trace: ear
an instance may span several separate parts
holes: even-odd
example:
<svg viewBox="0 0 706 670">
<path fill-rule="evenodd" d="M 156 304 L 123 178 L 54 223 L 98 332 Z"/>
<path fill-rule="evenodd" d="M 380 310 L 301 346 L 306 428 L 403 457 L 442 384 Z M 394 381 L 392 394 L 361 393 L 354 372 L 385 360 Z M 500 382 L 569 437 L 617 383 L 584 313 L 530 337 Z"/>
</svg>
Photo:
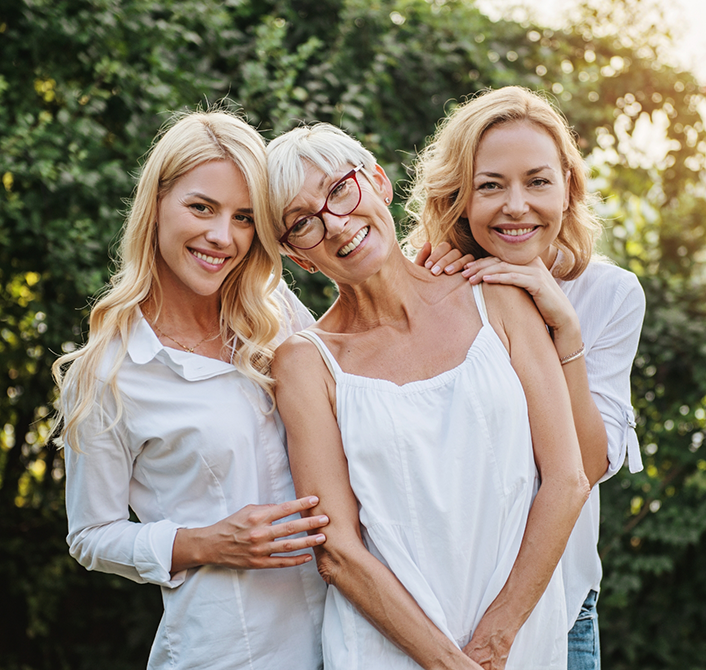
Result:
<svg viewBox="0 0 706 670">
<path fill-rule="evenodd" d="M 570 204 L 570 198 L 571 174 L 571 170 L 567 170 L 565 176 L 565 193 L 563 210 L 565 213 L 568 209 Z"/>
<path fill-rule="evenodd" d="M 287 257 L 303 269 L 312 274 L 319 271 L 317 267 L 310 262 L 300 259 L 295 256 L 287 254 Z"/>
<path fill-rule="evenodd" d="M 373 181 L 388 205 L 389 205 L 393 198 L 393 187 L 383 168 L 378 164 L 376 164 L 373 176 Z"/>
</svg>

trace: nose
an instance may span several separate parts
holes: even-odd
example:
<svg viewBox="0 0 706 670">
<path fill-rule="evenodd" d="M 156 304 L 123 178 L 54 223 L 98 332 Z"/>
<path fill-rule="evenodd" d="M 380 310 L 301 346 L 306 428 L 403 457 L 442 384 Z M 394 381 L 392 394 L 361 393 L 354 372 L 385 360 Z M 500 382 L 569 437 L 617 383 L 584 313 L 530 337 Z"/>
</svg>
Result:
<svg viewBox="0 0 706 670">
<path fill-rule="evenodd" d="M 212 219 L 209 228 L 206 232 L 205 237 L 208 242 L 220 247 L 226 247 L 230 243 L 231 235 L 231 221 L 230 216 L 223 214 Z"/>
<path fill-rule="evenodd" d="M 513 185 L 507 189 L 506 201 L 503 206 L 503 212 L 507 215 L 513 218 L 521 218 L 529 209 L 524 190 L 520 185 Z"/>
<path fill-rule="evenodd" d="M 320 215 L 324 223 L 327 238 L 332 238 L 344 231 L 346 225 L 350 219 L 350 215 L 340 216 L 335 215 L 328 212 L 325 212 Z"/>
</svg>

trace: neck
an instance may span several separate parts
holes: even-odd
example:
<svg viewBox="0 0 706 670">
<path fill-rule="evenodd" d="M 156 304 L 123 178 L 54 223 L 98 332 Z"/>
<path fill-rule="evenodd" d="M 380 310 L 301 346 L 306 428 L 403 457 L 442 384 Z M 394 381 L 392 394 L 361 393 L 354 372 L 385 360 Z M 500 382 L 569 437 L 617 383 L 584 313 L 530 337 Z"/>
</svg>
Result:
<svg viewBox="0 0 706 670">
<path fill-rule="evenodd" d="M 558 248 L 551 244 L 540 256 L 546 267 L 550 270 L 555 262 L 558 254 Z"/>
<path fill-rule="evenodd" d="M 169 335 L 195 340 L 218 332 L 220 319 L 220 294 L 209 296 L 201 296 L 189 291 L 184 291 L 177 295 L 162 284 L 162 298 L 159 302 L 153 290 L 141 306 L 143 314 L 148 321 Z"/>
<path fill-rule="evenodd" d="M 419 268 L 405 258 L 400 249 L 396 247 L 378 272 L 359 284 L 338 284 L 339 298 L 326 316 L 327 323 L 339 332 L 352 332 L 369 330 L 379 325 L 391 325 L 408 323 L 415 306 L 420 300 L 420 278 L 424 283 L 429 273 L 423 268 Z M 435 282 L 439 279 L 432 277 Z"/>
</svg>

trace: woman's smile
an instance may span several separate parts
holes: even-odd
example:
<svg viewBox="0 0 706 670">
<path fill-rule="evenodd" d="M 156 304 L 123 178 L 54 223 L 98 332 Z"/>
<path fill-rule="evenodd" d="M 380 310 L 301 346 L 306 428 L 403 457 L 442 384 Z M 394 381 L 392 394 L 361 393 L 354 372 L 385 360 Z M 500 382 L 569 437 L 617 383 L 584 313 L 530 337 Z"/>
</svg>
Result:
<svg viewBox="0 0 706 670">
<path fill-rule="evenodd" d="M 568 184 L 571 173 L 563 172 L 558 151 L 552 137 L 541 128 L 531 123 L 522 121 L 504 123 L 490 128 L 483 136 L 476 150 L 472 194 L 465 211 L 475 241 L 490 254 L 510 263 L 525 264 L 540 255 L 546 262 L 552 258 L 552 244 L 561 230 L 564 211 L 568 208 Z"/>
<path fill-rule="evenodd" d="M 351 241 L 336 252 L 339 257 L 345 257 L 347 256 L 357 249 L 366 238 L 370 230 L 369 225 L 359 231 Z"/>
</svg>

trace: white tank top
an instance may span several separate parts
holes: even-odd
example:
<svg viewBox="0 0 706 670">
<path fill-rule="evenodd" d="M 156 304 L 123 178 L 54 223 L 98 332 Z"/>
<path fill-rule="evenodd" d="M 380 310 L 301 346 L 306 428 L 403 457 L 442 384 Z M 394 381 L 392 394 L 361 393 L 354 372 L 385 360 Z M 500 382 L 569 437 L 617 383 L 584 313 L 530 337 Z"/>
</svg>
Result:
<svg viewBox="0 0 706 670">
<path fill-rule="evenodd" d="M 460 646 L 466 645 L 483 614 L 505 584 L 518 553 L 529 512 L 538 485 L 525 396 L 506 349 L 489 322 L 480 287 L 472 287 L 483 324 L 461 365 L 432 378 L 399 385 L 387 380 L 363 377 L 344 372 L 319 336 L 309 331 L 299 333 L 317 345 L 335 380 L 338 423 L 348 464 L 351 485 L 359 503 L 363 537 L 369 551 L 391 569 L 436 626 Z M 367 622 L 335 587 L 328 588 L 323 627 L 324 658 L 326 670 L 394 670 L 420 667 Z M 566 670 L 567 625 L 561 573 L 559 567 L 538 605 L 516 637 L 506 670 Z"/>
</svg>

